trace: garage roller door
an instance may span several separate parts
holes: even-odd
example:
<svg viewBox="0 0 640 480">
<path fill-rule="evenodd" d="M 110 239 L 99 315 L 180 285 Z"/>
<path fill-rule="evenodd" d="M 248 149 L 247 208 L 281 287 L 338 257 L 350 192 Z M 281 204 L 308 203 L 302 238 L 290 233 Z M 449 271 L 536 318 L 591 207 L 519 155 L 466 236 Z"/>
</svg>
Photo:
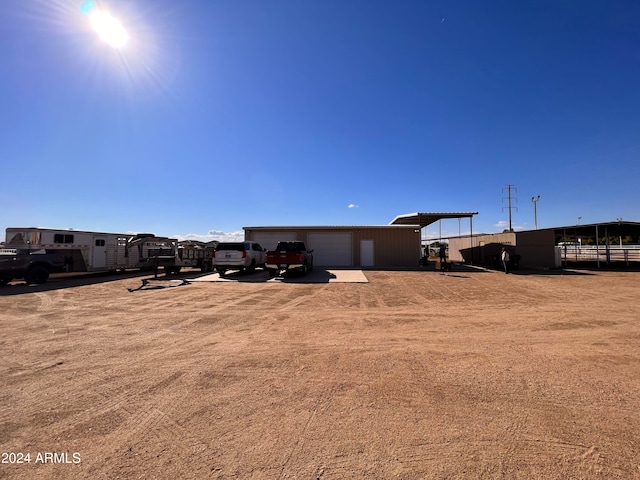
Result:
<svg viewBox="0 0 640 480">
<path fill-rule="evenodd" d="M 296 232 L 282 232 L 278 233 L 266 232 L 255 232 L 253 235 L 253 241 L 257 242 L 266 250 L 273 250 L 276 246 L 279 241 L 293 241 L 297 240 Z"/>
<path fill-rule="evenodd" d="M 352 238 L 351 233 L 310 233 L 308 236 L 308 248 L 313 249 L 314 265 L 323 266 L 348 267 L 352 265 Z"/>
</svg>

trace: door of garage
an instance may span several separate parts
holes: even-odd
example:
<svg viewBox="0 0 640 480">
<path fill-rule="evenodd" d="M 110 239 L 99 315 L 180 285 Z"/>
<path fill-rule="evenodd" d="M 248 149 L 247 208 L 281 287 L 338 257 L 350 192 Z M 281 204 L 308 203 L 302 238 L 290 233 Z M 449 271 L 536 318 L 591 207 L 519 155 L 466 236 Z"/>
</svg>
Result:
<svg viewBox="0 0 640 480">
<path fill-rule="evenodd" d="M 255 232 L 253 236 L 253 241 L 257 242 L 266 250 L 273 250 L 276 246 L 279 241 L 293 241 L 297 240 L 297 236 L 295 232 L 281 232 L 277 233 L 269 232 Z"/>
<path fill-rule="evenodd" d="M 372 267 L 375 265 L 374 248 L 374 240 L 361 240 L 360 247 L 360 267 Z"/>
<path fill-rule="evenodd" d="M 352 237 L 351 233 L 342 233 L 309 233 L 308 238 L 308 248 L 313 249 L 314 265 L 322 266 L 349 267 L 353 265 L 352 252 Z"/>
</svg>

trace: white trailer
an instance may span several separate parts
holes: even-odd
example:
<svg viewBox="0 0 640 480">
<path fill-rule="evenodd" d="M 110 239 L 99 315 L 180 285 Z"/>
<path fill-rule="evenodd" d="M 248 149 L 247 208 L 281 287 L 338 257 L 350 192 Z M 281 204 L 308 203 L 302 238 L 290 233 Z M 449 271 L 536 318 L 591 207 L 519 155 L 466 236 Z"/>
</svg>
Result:
<svg viewBox="0 0 640 480">
<path fill-rule="evenodd" d="M 11 227 L 6 229 L 5 248 L 19 251 L 32 253 L 38 251 L 43 252 L 64 254 L 67 266 L 67 271 L 84 272 L 114 271 L 140 267 L 138 253 L 135 249 L 128 249 L 132 234 L 81 231 L 70 229 L 57 229 L 30 227 Z"/>
</svg>

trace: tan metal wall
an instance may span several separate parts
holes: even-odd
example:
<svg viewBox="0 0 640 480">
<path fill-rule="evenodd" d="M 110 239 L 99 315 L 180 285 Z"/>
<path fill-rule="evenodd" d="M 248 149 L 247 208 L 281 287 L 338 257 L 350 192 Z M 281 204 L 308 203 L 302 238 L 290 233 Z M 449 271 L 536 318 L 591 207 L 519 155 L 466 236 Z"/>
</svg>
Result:
<svg viewBox="0 0 640 480">
<path fill-rule="evenodd" d="M 515 245 L 516 240 L 515 233 L 502 233 L 491 235 L 474 235 L 472 238 L 466 237 L 455 238 L 449 239 L 449 257 L 450 261 L 472 263 L 476 265 L 482 265 L 491 266 L 493 262 L 493 257 L 499 254 L 503 245 Z M 513 247 L 510 251 L 514 251 Z"/>
<path fill-rule="evenodd" d="M 374 240 L 374 257 L 375 267 L 381 268 L 404 267 L 416 267 L 420 258 L 420 232 L 419 227 L 401 228 L 370 228 L 362 227 L 354 231 L 354 260 L 357 266 L 360 266 L 360 250 L 361 240 Z"/>
<path fill-rule="evenodd" d="M 420 256 L 420 230 L 418 226 L 402 226 L 379 226 L 329 227 L 261 227 L 255 228 L 245 227 L 245 240 L 253 240 L 256 232 L 278 233 L 278 231 L 295 232 L 298 240 L 308 242 L 308 236 L 312 233 L 331 233 L 348 232 L 352 234 L 352 267 L 360 267 L 361 240 L 374 240 L 374 268 L 417 267 Z"/>
<path fill-rule="evenodd" d="M 476 265 L 493 266 L 493 257 L 499 255 L 503 245 L 508 245 L 510 253 L 520 255 L 520 267 L 555 268 L 554 243 L 555 239 L 553 230 L 535 230 L 533 231 L 482 235 L 473 236 L 473 249 L 470 237 L 453 238 L 449 240 L 449 257 L 451 261 L 462 261 Z"/>
<path fill-rule="evenodd" d="M 535 230 L 533 231 L 519 232 L 516 234 L 517 248 L 517 253 L 521 255 L 521 259 L 520 264 L 525 267 L 544 268 L 555 268 L 555 235 L 553 230 Z"/>
</svg>

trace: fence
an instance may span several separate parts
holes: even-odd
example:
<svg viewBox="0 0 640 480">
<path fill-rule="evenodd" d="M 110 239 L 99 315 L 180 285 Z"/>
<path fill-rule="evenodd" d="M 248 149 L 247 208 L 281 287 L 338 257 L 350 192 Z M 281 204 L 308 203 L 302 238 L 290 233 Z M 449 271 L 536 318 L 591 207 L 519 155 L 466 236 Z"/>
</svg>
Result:
<svg viewBox="0 0 640 480">
<path fill-rule="evenodd" d="M 627 265 L 631 262 L 640 262 L 640 245 L 625 245 L 621 246 L 617 245 L 598 245 L 576 246 L 573 245 L 569 246 L 556 246 L 556 256 L 562 263 L 575 262 L 602 262 L 606 263 L 613 262 L 623 262 Z"/>
</svg>

